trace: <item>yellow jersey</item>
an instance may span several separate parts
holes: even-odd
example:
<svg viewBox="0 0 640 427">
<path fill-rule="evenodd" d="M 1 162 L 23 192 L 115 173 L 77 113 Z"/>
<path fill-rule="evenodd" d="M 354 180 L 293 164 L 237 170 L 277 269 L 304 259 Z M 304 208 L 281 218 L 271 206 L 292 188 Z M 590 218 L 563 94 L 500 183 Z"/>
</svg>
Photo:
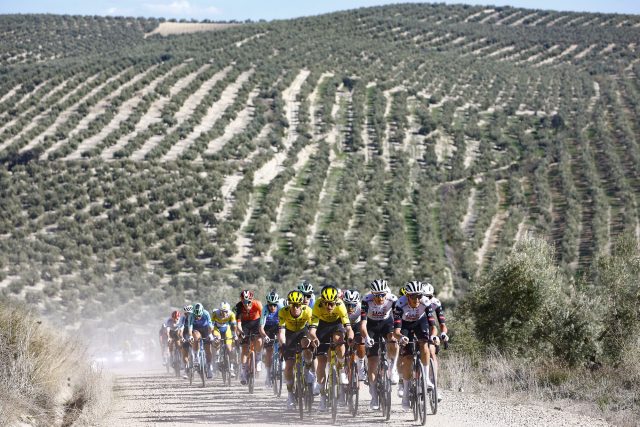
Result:
<svg viewBox="0 0 640 427">
<path fill-rule="evenodd" d="M 312 316 L 312 312 L 311 308 L 305 305 L 302 305 L 301 313 L 298 317 L 294 317 L 291 315 L 289 307 L 285 307 L 279 310 L 278 314 L 279 324 L 279 329 L 286 329 L 292 332 L 296 332 L 302 330 L 311 320 Z"/>
<path fill-rule="evenodd" d="M 228 325 L 235 326 L 236 322 L 236 318 L 233 310 L 228 310 L 227 316 L 223 316 L 221 310 L 217 309 L 211 313 L 211 321 L 217 329 L 224 328 Z"/>
<path fill-rule="evenodd" d="M 333 311 L 329 312 L 325 305 L 325 302 L 323 298 L 319 298 L 315 303 L 312 312 L 312 319 L 309 327 L 317 327 L 320 320 L 321 320 L 327 323 L 332 323 L 340 320 L 344 326 L 350 325 L 350 322 L 345 304 L 341 300 L 337 300 Z"/>
</svg>

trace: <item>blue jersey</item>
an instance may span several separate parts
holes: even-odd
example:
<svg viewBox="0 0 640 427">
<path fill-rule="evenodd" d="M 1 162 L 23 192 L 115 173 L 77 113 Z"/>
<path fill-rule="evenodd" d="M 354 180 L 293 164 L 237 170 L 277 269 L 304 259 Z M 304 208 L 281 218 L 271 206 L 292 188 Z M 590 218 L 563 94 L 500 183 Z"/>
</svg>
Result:
<svg viewBox="0 0 640 427">
<path fill-rule="evenodd" d="M 316 297 L 315 299 L 315 294 L 312 293 L 311 297 L 309 301 L 309 304 L 308 304 L 310 308 L 313 308 L 315 303 Z"/>
<path fill-rule="evenodd" d="M 269 311 L 268 304 L 265 305 L 260 319 L 260 325 L 264 327 L 277 327 L 279 323 L 278 313 L 280 309 L 284 307 L 283 301 L 281 298 L 277 305 L 277 309 L 273 313 Z"/>
<path fill-rule="evenodd" d="M 199 319 L 195 319 L 195 316 L 192 312 L 189 316 L 188 323 L 188 329 L 190 333 L 195 329 L 201 329 L 208 328 L 212 326 L 211 318 L 208 311 L 204 310 L 202 317 Z"/>
</svg>

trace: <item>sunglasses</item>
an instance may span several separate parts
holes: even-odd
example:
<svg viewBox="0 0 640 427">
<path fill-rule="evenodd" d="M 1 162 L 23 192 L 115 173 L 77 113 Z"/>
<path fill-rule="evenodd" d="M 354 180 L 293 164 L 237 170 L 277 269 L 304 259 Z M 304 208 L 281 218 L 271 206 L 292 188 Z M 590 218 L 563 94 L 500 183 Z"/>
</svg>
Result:
<svg viewBox="0 0 640 427">
<path fill-rule="evenodd" d="M 268 304 L 268 307 L 277 307 L 277 304 L 273 304 L 272 303 Z"/>
<path fill-rule="evenodd" d="M 336 306 L 336 303 L 334 302 L 325 302 L 325 304 L 328 308 L 332 308 Z"/>
<path fill-rule="evenodd" d="M 300 308 L 301 306 L 301 304 L 297 303 L 290 303 L 289 306 L 293 308 Z"/>
<path fill-rule="evenodd" d="M 303 294 L 303 297 L 307 299 L 310 299 L 312 295 L 313 294 Z"/>
<path fill-rule="evenodd" d="M 199 319 L 203 317 L 201 316 L 196 315 L 195 318 L 195 319 Z"/>
<path fill-rule="evenodd" d="M 424 295 L 428 298 L 433 298 L 433 295 Z"/>
<path fill-rule="evenodd" d="M 345 304 L 347 309 L 355 309 L 357 305 L 358 304 L 353 304 L 347 303 Z"/>
<path fill-rule="evenodd" d="M 421 296 L 421 294 L 407 294 L 407 297 L 411 299 L 419 299 Z"/>
<path fill-rule="evenodd" d="M 386 295 L 387 294 L 383 292 L 381 293 L 372 293 L 375 298 L 384 298 Z"/>
<path fill-rule="evenodd" d="M 245 300 L 243 301 L 245 305 L 251 305 L 252 301 L 253 300 Z"/>
</svg>

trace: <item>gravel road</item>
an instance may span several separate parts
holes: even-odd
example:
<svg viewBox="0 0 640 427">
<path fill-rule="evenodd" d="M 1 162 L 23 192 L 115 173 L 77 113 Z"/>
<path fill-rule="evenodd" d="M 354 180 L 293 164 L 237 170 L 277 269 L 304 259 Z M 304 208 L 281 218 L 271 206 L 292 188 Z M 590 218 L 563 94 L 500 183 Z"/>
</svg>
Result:
<svg viewBox="0 0 640 427">
<path fill-rule="evenodd" d="M 215 425 L 240 424 L 244 426 L 256 425 L 292 425 L 327 426 L 332 424 L 328 414 L 314 412 L 310 418 L 300 422 L 296 412 L 286 412 L 284 398 L 276 398 L 268 388 L 258 387 L 253 395 L 248 394 L 247 387 L 234 380 L 231 387 L 224 387 L 219 379 L 208 382 L 206 388 L 191 386 L 185 380 L 174 378 L 159 370 L 141 367 L 133 371 L 116 370 L 113 407 L 101 425 L 106 426 L 135 426 L 144 425 L 183 426 L 192 424 Z M 515 403 L 502 399 L 491 399 L 478 394 L 464 393 L 445 390 L 437 415 L 428 415 L 427 424 L 440 427 L 459 426 L 607 426 L 605 421 L 549 407 Z M 354 419 L 347 413 L 346 408 L 339 409 L 337 425 L 356 425 L 379 424 L 394 426 L 404 426 L 415 425 L 411 414 L 403 412 L 394 388 L 391 420 L 385 423 L 381 415 L 368 409 L 369 397 L 367 387 L 362 385 L 360 392 L 361 400 L 361 412 Z"/>
</svg>

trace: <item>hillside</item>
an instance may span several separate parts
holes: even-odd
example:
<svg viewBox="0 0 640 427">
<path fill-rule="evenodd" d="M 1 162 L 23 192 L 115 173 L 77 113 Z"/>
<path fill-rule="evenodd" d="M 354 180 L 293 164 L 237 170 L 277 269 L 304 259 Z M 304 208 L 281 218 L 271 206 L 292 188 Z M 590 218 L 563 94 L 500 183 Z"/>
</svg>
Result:
<svg viewBox="0 0 640 427">
<path fill-rule="evenodd" d="M 640 16 L 420 4 L 408 4 L 355 10 L 295 20 L 244 24 L 209 32 L 162 36 L 152 33 L 161 22 L 143 19 L 37 15 L 0 15 L 0 282 L 4 292 L 18 295 L 69 322 L 119 308 L 126 312 L 140 302 L 180 304 L 194 294 L 214 297 L 244 283 L 254 286 L 272 282 L 282 291 L 302 276 L 360 287 L 373 277 L 386 276 L 394 285 L 411 278 L 430 278 L 444 299 L 454 300 L 529 232 L 544 237 L 556 246 L 557 262 L 568 271 L 580 273 L 621 234 L 640 235 L 638 200 L 640 196 Z"/>
</svg>

